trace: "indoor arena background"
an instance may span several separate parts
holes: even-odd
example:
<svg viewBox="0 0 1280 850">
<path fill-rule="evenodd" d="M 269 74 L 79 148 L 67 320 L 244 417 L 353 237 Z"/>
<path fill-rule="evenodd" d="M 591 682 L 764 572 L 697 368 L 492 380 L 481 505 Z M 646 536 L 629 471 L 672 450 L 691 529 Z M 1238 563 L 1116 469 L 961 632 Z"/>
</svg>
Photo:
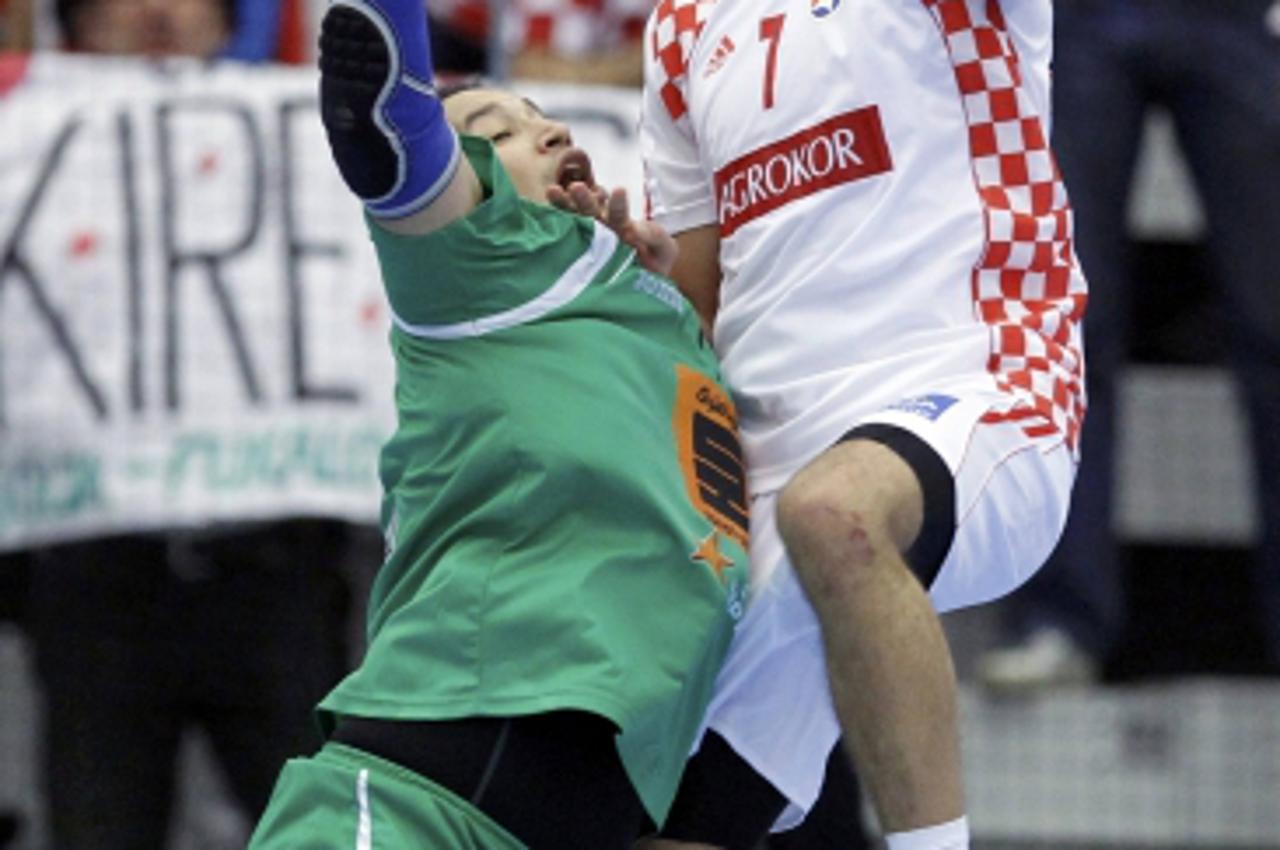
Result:
<svg viewBox="0 0 1280 850">
<path fill-rule="evenodd" d="M 34 571 L 48 567 L 41 553 L 69 542 L 145 532 L 200 538 L 204 530 L 301 518 L 332 520 L 344 528 L 335 568 L 347 587 L 343 650 L 348 661 L 359 651 L 361 594 L 378 560 L 376 450 L 391 426 L 391 378 L 380 284 L 360 213 L 333 170 L 319 125 L 309 45 L 322 2 L 291 4 L 292 45 L 276 30 L 273 56 L 300 59 L 300 64 L 112 59 L 62 53 L 50 7 L 36 2 L 34 52 L 0 54 L 0 849 L 45 850 L 47 838 L 40 773 L 44 713 L 26 600 Z M 1246 429 L 1203 262 L 1204 219 L 1167 117 L 1156 110 L 1148 123 L 1128 227 L 1137 249 L 1135 339 L 1123 377 L 1115 493 L 1129 599 L 1122 636 L 1090 681 L 1069 686 L 993 690 L 977 674 L 983 656 L 998 645 L 997 605 L 947 618 L 961 676 L 969 811 L 976 848 L 1280 848 L 1280 680 L 1265 660 L 1249 575 L 1259 527 Z M 569 120 L 603 182 L 640 187 L 634 88 L 515 80 L 551 114 Z M 182 746 L 172 848 L 214 850 L 243 846 L 247 829 L 202 733 L 192 732 Z"/>
</svg>

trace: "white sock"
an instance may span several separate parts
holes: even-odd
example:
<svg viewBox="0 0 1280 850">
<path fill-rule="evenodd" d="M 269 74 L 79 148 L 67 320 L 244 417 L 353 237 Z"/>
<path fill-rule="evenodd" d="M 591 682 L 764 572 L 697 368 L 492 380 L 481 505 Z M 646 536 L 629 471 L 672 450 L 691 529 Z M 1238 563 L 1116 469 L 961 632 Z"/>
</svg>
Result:
<svg viewBox="0 0 1280 850">
<path fill-rule="evenodd" d="M 887 850 L 969 850 L 969 828 L 966 816 L 956 820 L 930 827 L 902 832 L 892 833 L 885 836 Z"/>
</svg>

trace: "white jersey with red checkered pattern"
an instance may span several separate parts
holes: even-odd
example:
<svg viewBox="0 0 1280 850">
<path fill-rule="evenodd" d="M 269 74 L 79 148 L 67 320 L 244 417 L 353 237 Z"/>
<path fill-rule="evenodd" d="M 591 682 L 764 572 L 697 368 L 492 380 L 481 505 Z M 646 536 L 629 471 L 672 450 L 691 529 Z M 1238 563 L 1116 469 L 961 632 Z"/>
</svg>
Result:
<svg viewBox="0 0 1280 850">
<path fill-rule="evenodd" d="M 718 223 L 723 275 L 715 337 L 729 383 L 735 388 L 755 490 L 771 490 L 865 415 L 940 388 L 998 389 L 983 421 L 1021 421 L 1030 435 L 1075 446 L 1085 405 L 1079 328 L 1087 293 L 1073 256 L 1071 211 L 1047 140 L 1051 0 L 662 0 L 648 22 L 642 140 L 647 198 L 652 216 L 673 232 Z"/>
</svg>

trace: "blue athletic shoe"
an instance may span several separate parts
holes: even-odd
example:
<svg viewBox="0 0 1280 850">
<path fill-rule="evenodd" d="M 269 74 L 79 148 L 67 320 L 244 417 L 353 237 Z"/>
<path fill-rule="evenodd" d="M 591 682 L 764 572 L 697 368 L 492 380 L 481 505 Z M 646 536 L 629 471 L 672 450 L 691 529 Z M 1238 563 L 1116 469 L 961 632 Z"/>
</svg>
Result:
<svg viewBox="0 0 1280 850">
<path fill-rule="evenodd" d="M 456 135 L 446 121 L 434 85 L 424 0 L 334 0 L 323 18 L 320 37 L 321 115 L 335 161 L 346 183 L 376 217 L 393 218 L 406 217 L 428 205 L 446 187 L 456 171 L 461 151 Z"/>
</svg>

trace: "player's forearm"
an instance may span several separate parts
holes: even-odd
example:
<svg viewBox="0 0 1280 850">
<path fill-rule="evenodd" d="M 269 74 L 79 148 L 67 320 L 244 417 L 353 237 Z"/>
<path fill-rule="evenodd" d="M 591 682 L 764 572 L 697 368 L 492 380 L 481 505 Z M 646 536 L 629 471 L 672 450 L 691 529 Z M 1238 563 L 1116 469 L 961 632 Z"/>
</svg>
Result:
<svg viewBox="0 0 1280 850">
<path fill-rule="evenodd" d="M 700 316 L 709 336 L 718 309 L 721 274 L 719 259 L 719 234 L 716 225 L 707 225 L 679 233 L 675 237 L 678 247 L 678 253 L 670 274 L 682 293 L 692 304 Z"/>
</svg>

